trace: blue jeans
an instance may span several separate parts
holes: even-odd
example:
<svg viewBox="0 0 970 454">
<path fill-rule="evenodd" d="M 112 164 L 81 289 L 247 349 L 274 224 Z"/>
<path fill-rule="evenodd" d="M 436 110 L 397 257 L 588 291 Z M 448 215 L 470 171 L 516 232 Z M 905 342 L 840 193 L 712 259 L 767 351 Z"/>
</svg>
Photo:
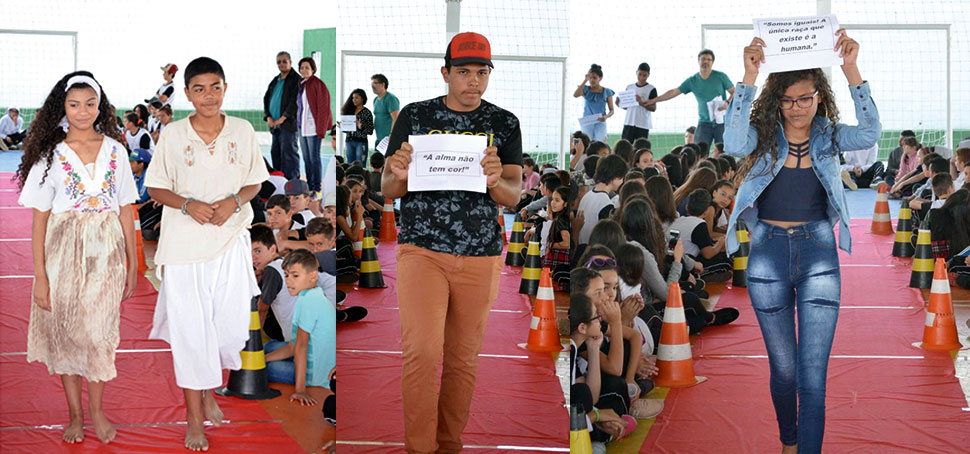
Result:
<svg viewBox="0 0 970 454">
<path fill-rule="evenodd" d="M 298 145 L 297 139 L 298 131 L 289 131 L 277 126 L 271 131 L 272 137 L 271 156 L 273 168 L 282 171 L 288 180 L 300 177 L 300 169 Z"/>
<path fill-rule="evenodd" d="M 308 183 L 309 191 L 321 191 L 322 172 L 321 155 L 320 156 L 321 139 L 315 135 L 309 136 L 301 136 L 300 140 L 306 172 L 306 179 Z"/>
<path fill-rule="evenodd" d="M 782 443 L 786 445 L 798 444 L 798 453 L 820 453 L 824 431 L 826 375 L 840 304 L 840 272 L 835 235 L 829 220 L 812 222 L 786 229 L 759 221 L 751 230 L 751 249 L 748 266 L 748 290 L 766 345 L 770 368 L 770 391 L 776 413 Z M 798 315 L 797 341 L 795 319 L 796 311 Z"/>
<path fill-rule="evenodd" d="M 346 160 L 348 164 L 353 162 L 359 160 L 364 168 L 366 168 L 368 156 L 367 154 L 368 150 L 367 143 L 347 140 L 345 143 L 345 152 Z"/>
<path fill-rule="evenodd" d="M 591 140 L 596 140 L 605 142 L 607 137 L 607 128 L 605 122 L 597 122 L 590 125 L 584 126 L 580 129 L 589 136 Z"/>
<path fill-rule="evenodd" d="M 295 365 L 293 357 L 282 360 L 266 362 L 266 368 L 267 378 L 269 382 L 295 384 Z M 275 340 L 269 340 L 263 347 L 266 355 L 287 345 L 287 343 Z"/>
<path fill-rule="evenodd" d="M 694 139 L 694 143 L 707 142 L 712 150 L 714 143 L 723 142 L 724 124 L 717 124 L 713 122 L 698 122 L 695 130 Z"/>
</svg>

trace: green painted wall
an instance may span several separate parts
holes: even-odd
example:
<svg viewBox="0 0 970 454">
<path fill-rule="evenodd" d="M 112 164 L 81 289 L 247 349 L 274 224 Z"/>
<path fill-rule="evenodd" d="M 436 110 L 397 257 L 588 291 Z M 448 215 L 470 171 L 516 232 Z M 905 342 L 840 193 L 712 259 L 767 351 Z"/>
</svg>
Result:
<svg viewBox="0 0 970 454">
<path fill-rule="evenodd" d="M 320 67 L 317 75 L 324 81 L 331 93 L 331 108 L 333 112 L 337 112 L 338 106 L 338 100 L 336 96 L 336 28 L 325 28 L 321 29 L 309 29 L 304 31 L 304 45 L 303 47 L 304 57 L 311 56 L 313 52 L 321 52 Z"/>
</svg>

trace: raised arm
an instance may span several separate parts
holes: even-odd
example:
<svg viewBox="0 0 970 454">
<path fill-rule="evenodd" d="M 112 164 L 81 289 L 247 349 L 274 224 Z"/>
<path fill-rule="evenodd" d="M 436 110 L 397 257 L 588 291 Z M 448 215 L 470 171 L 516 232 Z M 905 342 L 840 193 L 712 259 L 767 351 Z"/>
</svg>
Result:
<svg viewBox="0 0 970 454">
<path fill-rule="evenodd" d="M 584 80 L 576 89 L 573 94 L 573 96 L 578 98 L 579 97 L 583 96 L 584 88 L 586 84 L 589 80 L 589 73 L 587 73 L 584 78 Z"/>
<path fill-rule="evenodd" d="M 848 37 L 844 29 L 840 29 L 836 34 L 838 38 L 835 49 L 839 51 L 843 61 L 842 70 L 849 84 L 849 90 L 855 105 L 855 112 L 858 123 L 855 127 L 839 123 L 835 128 L 835 139 L 841 148 L 851 150 L 866 149 L 872 146 L 881 136 L 881 126 L 877 109 L 870 96 L 870 85 L 862 79 L 857 64 L 859 45 L 856 41 Z"/>
<path fill-rule="evenodd" d="M 656 103 L 665 101 L 673 98 L 682 94 L 681 90 L 678 88 L 674 88 L 657 97 L 648 100 L 644 102 L 644 107 L 648 107 Z"/>
<path fill-rule="evenodd" d="M 749 46 L 745 46 L 743 56 L 745 72 L 742 82 L 738 83 L 735 87 L 725 120 L 724 141 L 724 153 L 737 157 L 744 157 L 753 152 L 757 144 L 757 130 L 750 123 L 750 110 L 758 89 L 755 85 L 761 63 L 765 61 L 762 48 L 766 45 L 760 38 L 755 37 Z"/>
</svg>

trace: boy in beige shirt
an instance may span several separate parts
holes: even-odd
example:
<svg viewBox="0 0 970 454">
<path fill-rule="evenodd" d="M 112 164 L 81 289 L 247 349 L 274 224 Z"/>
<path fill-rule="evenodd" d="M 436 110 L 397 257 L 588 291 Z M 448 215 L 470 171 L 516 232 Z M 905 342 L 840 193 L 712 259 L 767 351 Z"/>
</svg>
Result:
<svg viewBox="0 0 970 454">
<path fill-rule="evenodd" d="M 155 259 L 161 284 L 150 338 L 166 340 L 171 346 L 177 385 L 183 389 L 187 410 L 186 448 L 197 451 L 209 449 L 203 429 L 204 418 L 218 428 L 224 416 L 215 401 L 212 390 L 223 385 L 222 369 L 238 370 L 242 364 L 240 353 L 249 337 L 250 300 L 260 293 L 254 274 L 248 227 L 254 218 L 250 202 L 268 176 L 253 128 L 247 121 L 225 115 L 220 109 L 227 86 L 222 68 L 215 60 L 200 56 L 185 68 L 185 94 L 196 109 L 188 118 L 173 123 L 162 131 L 145 183 L 152 198 L 164 206 L 161 232 Z"/>
</svg>

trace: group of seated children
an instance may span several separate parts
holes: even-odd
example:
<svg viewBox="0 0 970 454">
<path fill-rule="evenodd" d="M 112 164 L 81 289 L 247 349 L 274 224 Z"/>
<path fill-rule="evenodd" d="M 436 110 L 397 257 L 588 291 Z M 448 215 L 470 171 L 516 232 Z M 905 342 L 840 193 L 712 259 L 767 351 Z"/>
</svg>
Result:
<svg viewBox="0 0 970 454">
<path fill-rule="evenodd" d="M 663 401 L 647 398 L 658 370 L 655 359 L 671 284 L 678 282 L 686 327 L 694 335 L 708 327 L 729 324 L 739 317 L 738 309 L 728 307 L 711 311 L 706 282 L 723 282 L 731 278 L 732 263 L 724 251 L 724 237 L 736 189 L 731 181 L 737 169 L 736 163 L 715 145 L 716 156 L 707 157 L 709 146 L 690 144 L 676 148 L 661 160 L 654 160 L 646 138 L 631 143 L 621 139 L 613 150 L 603 142 L 586 143 L 579 133 L 574 146 L 595 152 L 578 161 L 585 167 L 578 173 L 585 183 L 578 186 L 579 200 L 575 214 L 567 214 L 578 236 L 570 282 L 570 305 L 572 405 L 581 407 L 588 417 L 594 451 L 605 449 L 605 443 L 628 435 L 636 426 L 637 419 L 652 418 L 663 410 Z"/>
</svg>

